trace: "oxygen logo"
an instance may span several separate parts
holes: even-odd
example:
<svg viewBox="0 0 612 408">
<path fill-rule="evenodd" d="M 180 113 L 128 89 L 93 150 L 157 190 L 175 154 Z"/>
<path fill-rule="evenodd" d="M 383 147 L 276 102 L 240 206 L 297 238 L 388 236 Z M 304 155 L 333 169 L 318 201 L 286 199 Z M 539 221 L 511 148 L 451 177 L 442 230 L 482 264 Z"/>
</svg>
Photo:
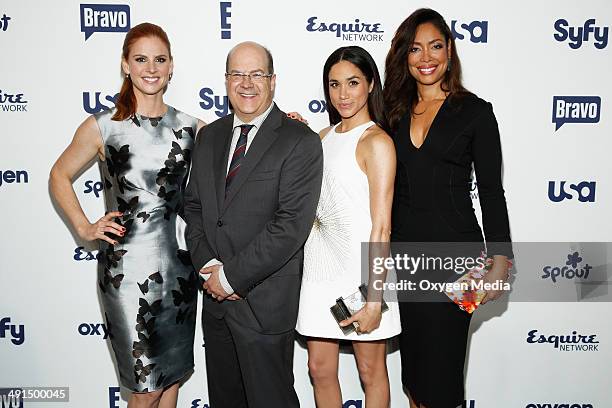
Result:
<svg viewBox="0 0 612 408">
<path fill-rule="evenodd" d="M 309 102 L 308 107 L 309 111 L 313 113 L 323 113 L 327 112 L 327 106 L 325 101 L 323 100 L 313 100 Z"/>
<path fill-rule="evenodd" d="M 7 331 L 10 336 L 11 340 L 10 340 L 13 344 L 18 346 L 23 344 L 25 340 L 25 328 L 23 324 L 16 325 L 11 323 L 11 317 L 5 317 L 0 320 L 0 339 L 3 339 L 7 337 Z"/>
<path fill-rule="evenodd" d="M 129 5 L 97 4 L 80 4 L 80 16 L 81 30 L 85 35 L 85 42 L 96 32 L 128 32 L 130 28 L 130 10 Z"/>
<path fill-rule="evenodd" d="M 103 340 L 108 338 L 108 331 L 106 325 L 103 323 L 81 323 L 78 327 L 78 333 L 83 336 L 102 336 Z"/>
<path fill-rule="evenodd" d="M 225 95 L 221 96 L 215 95 L 213 89 L 205 87 L 200 90 L 199 95 L 202 101 L 199 103 L 201 108 L 205 110 L 213 110 L 218 117 L 222 117 L 226 116 L 229 112 L 230 106 L 228 97 Z"/>
<path fill-rule="evenodd" d="M 459 24 L 459 28 L 457 28 L 458 20 L 451 20 L 451 30 L 453 37 L 457 40 L 464 40 L 468 36 L 469 40 L 473 43 L 487 43 L 488 39 L 488 21 L 473 21 L 470 23 L 463 23 Z"/>
<path fill-rule="evenodd" d="M 567 255 L 567 259 L 564 266 L 552 266 L 548 265 L 543 268 L 543 272 L 542 279 L 548 279 L 550 278 L 553 283 L 556 283 L 559 277 L 570 280 L 575 278 L 588 279 L 590 271 L 593 268 L 586 262 L 582 268 L 581 262 L 582 264 L 583 259 L 578 252 L 575 252 Z"/>
<path fill-rule="evenodd" d="M 11 21 L 11 17 L 10 17 L 5 14 L 4 13 L 1 19 L 0 17 L 0 30 L 4 32 L 7 31 L 9 24 L 10 19 Z"/>
<path fill-rule="evenodd" d="M 574 191 L 577 195 L 580 202 L 595 202 L 596 182 L 594 181 L 583 181 L 576 184 L 570 184 L 569 189 Z M 566 181 L 561 181 L 558 194 L 556 191 L 557 190 L 556 186 L 557 182 L 553 181 L 549 181 L 548 192 L 548 198 L 554 202 L 560 202 L 564 200 L 570 200 L 574 197 L 571 192 L 566 192 Z"/>
<path fill-rule="evenodd" d="M 383 41 L 383 36 L 384 30 L 381 29 L 381 23 L 366 23 L 357 18 L 352 22 L 348 23 L 342 22 L 322 22 L 318 21 L 319 17 L 314 16 L 307 19 L 306 30 L 310 32 L 330 32 L 335 34 L 335 37 L 344 41 Z"/>
<path fill-rule="evenodd" d="M 530 403 L 524 408 L 593 408 L 593 404 L 575 403 Z"/>
<path fill-rule="evenodd" d="M 555 21 L 554 26 L 556 32 L 554 35 L 554 39 L 559 42 L 565 42 L 567 39 L 569 47 L 573 49 L 579 49 L 585 42 L 589 42 L 590 33 L 593 33 L 594 43 L 595 48 L 599 49 L 603 49 L 607 47 L 608 43 L 609 27 L 602 27 L 596 26 L 596 20 L 593 18 L 585 21 L 583 26 L 574 27 L 570 26 L 567 20 L 563 19 L 559 19 Z"/>
<path fill-rule="evenodd" d="M 576 331 L 572 331 L 571 334 L 565 335 L 547 335 L 538 333 L 538 329 L 534 329 L 528 332 L 526 342 L 529 344 L 549 344 L 553 346 L 553 348 L 559 351 L 598 351 L 599 342 L 596 338 L 597 334 L 581 335 Z"/>
<path fill-rule="evenodd" d="M 29 183 L 29 176 L 27 170 L 0 170 L 0 187 L 4 184 L 23 183 Z"/>
<path fill-rule="evenodd" d="M 1 111 L 6 112 L 27 112 L 27 105 L 28 101 L 24 97 L 24 93 L 11 93 L 3 92 L 0 88 L 0 107 Z"/>
<path fill-rule="evenodd" d="M 229 20 L 232 14 L 230 10 L 232 5 L 232 3 L 228 1 L 220 1 L 220 21 L 221 35 L 221 39 L 231 39 L 231 24 Z"/>
<path fill-rule="evenodd" d="M 102 111 L 108 110 L 114 107 L 119 94 L 117 93 L 113 95 L 108 94 L 104 95 L 103 101 L 100 100 L 102 92 L 94 92 L 94 99 L 92 103 L 91 92 L 83 92 L 82 95 L 83 107 L 84 111 L 90 114 L 94 114 L 98 113 Z"/>
<path fill-rule="evenodd" d="M 555 132 L 565 123 L 597 123 L 600 121 L 601 99 L 599 96 L 553 96 L 553 103 L 552 122 L 555 123 Z"/>
</svg>

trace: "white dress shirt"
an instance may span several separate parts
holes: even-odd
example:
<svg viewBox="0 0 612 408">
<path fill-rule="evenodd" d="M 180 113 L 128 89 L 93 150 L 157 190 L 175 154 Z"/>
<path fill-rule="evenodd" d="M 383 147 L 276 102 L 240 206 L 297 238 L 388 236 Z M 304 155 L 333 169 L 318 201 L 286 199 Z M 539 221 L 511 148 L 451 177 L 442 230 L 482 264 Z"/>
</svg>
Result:
<svg viewBox="0 0 612 408">
<path fill-rule="evenodd" d="M 226 175 L 229 170 L 231 164 L 231 160 L 240 135 L 240 126 L 246 124 L 255 126 L 249 131 L 247 138 L 247 143 L 245 152 L 245 156 L 259 129 L 275 105 L 274 103 L 271 103 L 267 110 L 249 122 L 242 121 L 238 116 L 234 114 L 233 127 L 233 131 L 226 171 Z M 213 258 L 202 267 L 203 268 L 216 265 L 220 265 L 219 274 L 220 283 L 224 290 L 230 295 L 234 293 L 234 290 L 229 283 L 225 275 L 222 263 L 218 259 Z M 210 277 L 210 274 L 205 274 L 201 277 L 206 280 Z"/>
</svg>

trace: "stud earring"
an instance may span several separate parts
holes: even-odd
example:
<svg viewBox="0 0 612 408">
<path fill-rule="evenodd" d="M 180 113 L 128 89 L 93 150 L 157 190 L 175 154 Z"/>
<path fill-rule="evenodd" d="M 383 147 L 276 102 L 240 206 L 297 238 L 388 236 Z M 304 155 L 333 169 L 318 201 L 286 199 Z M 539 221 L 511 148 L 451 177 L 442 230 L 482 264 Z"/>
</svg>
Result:
<svg viewBox="0 0 612 408">
<path fill-rule="evenodd" d="M 451 60 L 449 57 L 447 67 L 447 72 L 450 72 L 451 68 Z"/>
</svg>

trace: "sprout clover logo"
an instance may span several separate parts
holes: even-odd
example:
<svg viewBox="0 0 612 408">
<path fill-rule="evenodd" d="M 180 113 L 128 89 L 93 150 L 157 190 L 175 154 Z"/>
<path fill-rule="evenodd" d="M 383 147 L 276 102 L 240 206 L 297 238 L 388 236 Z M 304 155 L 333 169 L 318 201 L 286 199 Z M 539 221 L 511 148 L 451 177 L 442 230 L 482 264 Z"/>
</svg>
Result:
<svg viewBox="0 0 612 408">
<path fill-rule="evenodd" d="M 573 254 L 568 254 L 567 256 L 568 260 L 566 261 L 566 265 L 571 265 L 572 269 L 576 269 L 578 264 L 582 262 L 582 257 L 580 257 L 578 252 L 574 252 Z"/>
</svg>

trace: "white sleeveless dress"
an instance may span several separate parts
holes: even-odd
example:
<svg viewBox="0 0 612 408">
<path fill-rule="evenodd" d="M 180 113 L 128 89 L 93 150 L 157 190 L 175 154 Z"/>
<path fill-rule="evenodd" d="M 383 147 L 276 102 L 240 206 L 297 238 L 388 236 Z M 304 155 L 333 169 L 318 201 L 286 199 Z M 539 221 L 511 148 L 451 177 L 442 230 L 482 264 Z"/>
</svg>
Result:
<svg viewBox="0 0 612 408">
<path fill-rule="evenodd" d="M 369 242 L 372 225 L 370 211 L 368 176 L 360 169 L 356 159 L 356 146 L 365 130 L 375 124 L 370 121 L 343 133 L 337 133 L 335 125 L 322 140 L 324 159 L 323 182 L 315 222 L 305 246 L 304 269 L 296 330 L 304 336 L 362 341 L 378 340 L 392 337 L 402 332 L 397 302 L 389 300 L 390 294 L 384 294 L 390 309 L 383 313 L 380 327 L 369 334 L 358 335 L 354 333 L 345 336 L 331 313 L 330 308 L 340 296 L 346 296 L 356 292 L 362 282 L 361 269 L 361 242 Z"/>
</svg>

